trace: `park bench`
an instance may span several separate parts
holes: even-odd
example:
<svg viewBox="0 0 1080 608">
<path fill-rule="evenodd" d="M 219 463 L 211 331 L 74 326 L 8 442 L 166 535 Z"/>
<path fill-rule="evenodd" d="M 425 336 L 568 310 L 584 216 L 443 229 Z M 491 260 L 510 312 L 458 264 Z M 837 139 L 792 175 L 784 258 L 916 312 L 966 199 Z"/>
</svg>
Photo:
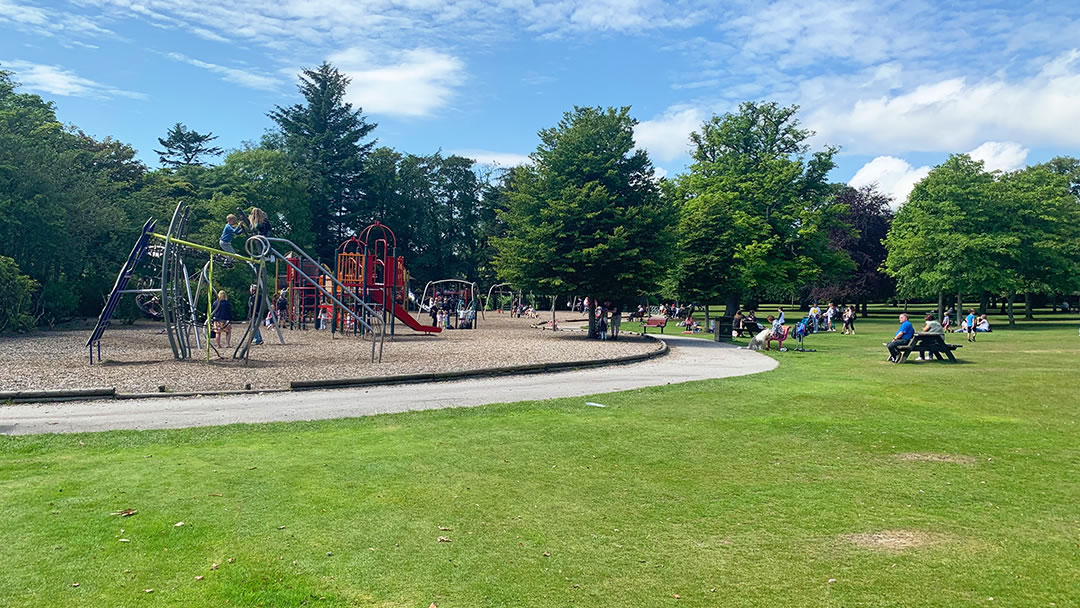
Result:
<svg viewBox="0 0 1080 608">
<path fill-rule="evenodd" d="M 915 333 L 912 339 L 907 345 L 896 347 L 902 353 L 897 363 L 904 363 L 912 352 L 926 352 L 938 360 L 944 360 L 946 356 L 952 363 L 958 362 L 952 351 L 963 346 L 958 344 L 949 344 L 945 342 L 945 336 L 940 334 L 922 333 Z"/>
<path fill-rule="evenodd" d="M 783 342 L 788 339 L 790 331 L 790 326 L 784 325 L 786 326 L 782 326 L 780 334 L 776 335 L 771 334 L 766 340 L 765 346 L 768 350 L 772 341 L 777 341 L 779 350 L 783 348 Z"/>
<path fill-rule="evenodd" d="M 667 323 L 667 317 L 655 316 L 644 321 L 642 329 L 643 333 L 647 333 L 647 329 L 650 327 L 659 327 L 662 334 Z"/>
</svg>

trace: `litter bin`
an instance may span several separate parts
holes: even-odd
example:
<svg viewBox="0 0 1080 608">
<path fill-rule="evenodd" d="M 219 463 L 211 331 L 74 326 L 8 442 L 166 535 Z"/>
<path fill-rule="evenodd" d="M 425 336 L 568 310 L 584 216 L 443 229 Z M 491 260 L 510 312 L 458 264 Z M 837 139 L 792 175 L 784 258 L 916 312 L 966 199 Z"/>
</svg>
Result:
<svg viewBox="0 0 1080 608">
<path fill-rule="evenodd" d="M 732 341 L 733 323 L 733 317 L 729 316 L 721 316 L 716 319 L 715 328 L 715 342 L 728 342 Z"/>
</svg>

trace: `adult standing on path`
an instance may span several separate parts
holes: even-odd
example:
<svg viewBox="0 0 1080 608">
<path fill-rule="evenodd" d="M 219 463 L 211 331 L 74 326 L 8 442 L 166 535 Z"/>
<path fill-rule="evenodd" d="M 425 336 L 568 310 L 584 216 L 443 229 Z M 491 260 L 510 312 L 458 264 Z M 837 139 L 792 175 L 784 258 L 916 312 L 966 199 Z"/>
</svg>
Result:
<svg viewBox="0 0 1080 608">
<path fill-rule="evenodd" d="M 914 335 L 914 329 L 906 312 L 899 315 L 900 326 L 893 340 L 885 344 L 889 351 L 890 355 L 889 362 L 898 362 L 900 354 L 897 348 L 910 342 Z"/>
</svg>

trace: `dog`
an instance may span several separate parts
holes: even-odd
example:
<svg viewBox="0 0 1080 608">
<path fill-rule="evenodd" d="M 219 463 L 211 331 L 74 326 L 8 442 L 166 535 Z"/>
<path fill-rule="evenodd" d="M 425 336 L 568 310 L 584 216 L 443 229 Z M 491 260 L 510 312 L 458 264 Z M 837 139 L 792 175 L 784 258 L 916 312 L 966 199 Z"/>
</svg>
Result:
<svg viewBox="0 0 1080 608">
<path fill-rule="evenodd" d="M 771 327 L 762 330 L 752 338 L 747 348 L 753 350 L 761 350 L 772 331 Z"/>
</svg>

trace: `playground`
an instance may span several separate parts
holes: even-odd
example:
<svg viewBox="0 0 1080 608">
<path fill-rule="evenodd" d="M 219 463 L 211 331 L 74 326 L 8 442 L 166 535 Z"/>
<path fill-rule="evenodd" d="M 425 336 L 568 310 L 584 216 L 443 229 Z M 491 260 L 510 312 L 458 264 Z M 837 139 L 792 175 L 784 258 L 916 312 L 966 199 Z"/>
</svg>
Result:
<svg viewBox="0 0 1080 608">
<path fill-rule="evenodd" d="M 74 328 L 61 331 L 37 332 L 0 339 L 0 366 L 6 371 L 0 378 L 0 391 L 113 387 L 122 392 L 158 392 L 163 385 L 168 392 L 245 390 L 287 388 L 293 380 L 325 380 L 431 372 L 444 372 L 527 364 L 598 359 L 645 353 L 655 349 L 657 343 L 629 333 L 614 343 L 586 339 L 584 332 L 535 330 L 533 320 L 489 312 L 477 330 L 450 330 L 431 336 L 400 329 L 392 339 L 387 338 L 381 363 L 369 360 L 369 343 L 349 334 L 332 336 L 330 330 L 284 330 L 285 345 L 275 341 L 272 329 L 262 328 L 266 339 L 262 346 L 252 346 L 249 361 L 213 357 L 208 363 L 205 359 L 174 359 L 160 324 L 144 320 L 129 326 L 114 326 L 109 332 L 103 360 L 88 366 L 84 348 L 88 328 Z M 242 327 L 234 329 L 234 339 L 243 331 Z"/>
</svg>

